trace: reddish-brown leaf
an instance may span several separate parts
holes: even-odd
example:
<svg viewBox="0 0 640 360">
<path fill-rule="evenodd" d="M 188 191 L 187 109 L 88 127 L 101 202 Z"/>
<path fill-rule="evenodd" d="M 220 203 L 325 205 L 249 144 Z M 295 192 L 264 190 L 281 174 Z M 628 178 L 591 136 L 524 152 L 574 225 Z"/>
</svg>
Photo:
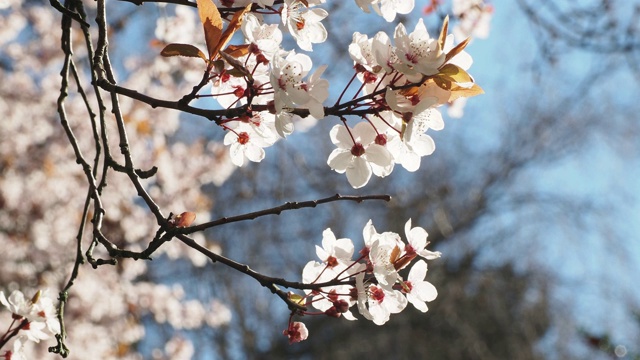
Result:
<svg viewBox="0 0 640 360">
<path fill-rule="evenodd" d="M 467 46 L 471 39 L 472 38 L 468 38 L 463 41 L 457 45 L 446 54 L 445 59 L 445 63 L 447 62 L 462 51 L 463 51 L 466 46 Z"/>
<path fill-rule="evenodd" d="M 445 41 L 447 36 L 449 19 L 447 15 L 443 22 L 442 28 L 439 36 L 438 41 L 439 50 L 443 52 Z"/>
<path fill-rule="evenodd" d="M 185 44 L 173 43 L 165 46 L 165 47 L 160 54 L 165 57 L 178 56 L 193 57 L 197 57 L 202 58 L 206 63 L 208 60 L 206 55 L 196 47 L 189 44 Z"/>
<path fill-rule="evenodd" d="M 204 28 L 205 37 L 209 58 L 212 61 L 220 48 L 218 46 L 221 40 L 222 35 L 223 23 L 221 16 L 215 4 L 210 0 L 196 0 L 199 16 Z"/>
<path fill-rule="evenodd" d="M 230 45 L 225 49 L 222 51 L 226 54 L 235 58 L 239 58 L 240 57 L 248 54 L 249 50 L 250 44 L 244 44 L 242 45 Z"/>
<path fill-rule="evenodd" d="M 218 56 L 218 52 L 226 47 L 226 46 L 231 39 L 233 35 L 241 26 L 244 14 L 249 11 L 250 11 L 252 4 L 249 4 L 243 9 L 236 12 L 233 17 L 229 24 L 221 36 L 219 42 L 213 50 L 214 52 L 210 54 L 212 60 Z"/>
</svg>

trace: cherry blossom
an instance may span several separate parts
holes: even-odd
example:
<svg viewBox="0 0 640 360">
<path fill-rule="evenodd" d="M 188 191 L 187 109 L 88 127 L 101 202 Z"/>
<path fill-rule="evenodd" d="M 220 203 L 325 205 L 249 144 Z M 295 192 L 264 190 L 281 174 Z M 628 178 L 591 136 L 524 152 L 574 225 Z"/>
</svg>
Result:
<svg viewBox="0 0 640 360">
<path fill-rule="evenodd" d="M 45 333 L 46 324 L 39 322 L 32 321 L 28 323 L 22 328 L 22 332 L 26 337 L 29 340 L 37 343 L 41 340 L 47 340 L 50 336 L 46 331 Z"/>
<path fill-rule="evenodd" d="M 390 232 L 387 232 L 377 235 L 374 241 L 372 242 L 369 254 L 369 258 L 373 267 L 373 273 L 377 280 L 379 285 L 390 290 L 399 278 L 399 275 L 395 266 L 395 262 L 401 250 L 401 246 L 404 247 L 400 239 L 398 234 Z"/>
<path fill-rule="evenodd" d="M 422 312 L 427 312 L 428 310 L 426 303 L 434 300 L 437 296 L 437 290 L 432 284 L 424 280 L 427 273 L 427 263 L 422 260 L 418 260 L 412 267 L 407 277 L 406 281 L 402 282 L 402 292 L 406 294 L 407 299 L 414 307 Z"/>
<path fill-rule="evenodd" d="M 296 104 L 304 106 L 308 108 L 312 116 L 318 119 L 324 117 L 324 110 L 321 103 L 328 97 L 328 81 L 319 78 L 326 67 L 321 67 L 310 77 L 308 83 L 301 80 L 308 74 L 311 69 L 312 63 L 310 58 L 304 54 L 298 54 L 293 51 L 288 53 L 280 52 L 275 55 L 272 64 L 271 83 L 275 92 L 274 97 L 275 107 L 277 113 L 283 112 L 284 108 L 293 108 Z"/>
<path fill-rule="evenodd" d="M 420 227 L 411 227 L 411 218 L 405 224 L 404 230 L 407 238 L 408 244 L 405 248 L 406 253 L 414 253 L 428 260 L 439 258 L 442 254 L 436 250 L 435 252 L 425 249 L 428 244 L 427 238 L 428 234 L 424 228 Z"/>
<path fill-rule="evenodd" d="M 445 52 L 439 47 L 438 40 L 430 37 L 422 18 L 419 20 L 412 33 L 408 34 L 403 24 L 398 24 L 395 31 L 394 37 L 397 55 L 400 63 L 395 67 L 401 72 L 407 75 L 413 75 L 417 74 L 428 75 L 433 75 L 439 72 L 439 68 L 445 63 Z"/>
<path fill-rule="evenodd" d="M 247 159 L 253 162 L 259 162 L 263 160 L 265 156 L 264 148 L 273 145 L 269 141 L 256 132 L 252 126 L 245 123 L 240 122 L 230 131 L 225 135 L 224 142 L 225 145 L 230 145 L 229 153 L 233 163 L 238 166 L 243 166 L 245 159 Z"/>
<path fill-rule="evenodd" d="M 242 32 L 245 38 L 246 43 L 253 44 L 262 52 L 267 60 L 270 60 L 279 49 L 282 41 L 282 33 L 276 24 L 263 24 L 256 16 L 249 12 L 246 16 L 241 26 Z"/>
<path fill-rule="evenodd" d="M 0 303 L 6 307 L 10 312 L 21 317 L 27 317 L 32 314 L 33 304 L 30 300 L 26 298 L 22 292 L 18 290 L 14 290 L 9 296 L 10 297 L 5 297 L 4 292 L 0 291 Z"/>
<path fill-rule="evenodd" d="M 17 336 L 13 342 L 12 346 L 12 350 L 6 352 L 3 356 L 7 359 L 14 360 L 28 360 L 28 358 L 25 354 L 23 349 L 27 338 L 24 336 Z"/>
<path fill-rule="evenodd" d="M 406 297 L 399 290 L 390 290 L 371 284 L 366 285 L 363 281 L 363 276 L 357 276 L 356 281 L 358 297 L 358 308 L 361 314 L 366 318 L 373 321 L 377 325 L 382 325 L 390 319 L 390 315 L 401 312 L 406 306 L 408 302 Z"/>
<path fill-rule="evenodd" d="M 331 229 L 327 229 L 323 231 L 322 247 L 316 246 L 316 254 L 325 265 L 338 273 L 344 270 L 352 263 L 351 259 L 354 252 L 354 246 L 351 239 L 345 238 L 337 239 Z"/>
<path fill-rule="evenodd" d="M 286 25 L 290 33 L 296 40 L 299 47 L 304 50 L 308 51 L 312 51 L 312 44 L 323 43 L 327 38 L 327 31 L 321 21 L 329 15 L 326 10 L 318 8 L 307 8 L 303 2 L 299 0 L 285 0 L 282 11 L 282 23 Z M 308 0 L 309 6 L 312 6 L 313 2 Z"/>
<path fill-rule="evenodd" d="M 307 339 L 309 334 L 305 324 L 301 322 L 291 322 L 286 330 L 283 331 L 283 335 L 287 336 L 290 344 L 300 342 Z"/>
<path fill-rule="evenodd" d="M 352 130 L 342 125 L 335 125 L 330 132 L 331 140 L 338 147 L 330 154 L 327 164 L 334 170 L 339 173 L 346 173 L 349 183 L 355 188 L 359 188 L 367 184 L 370 178 L 373 173 L 382 177 L 387 175 L 393 170 L 393 163 L 391 155 L 384 145 L 381 145 L 375 142 L 380 139 L 371 125 L 367 123 L 358 123 Z"/>
</svg>

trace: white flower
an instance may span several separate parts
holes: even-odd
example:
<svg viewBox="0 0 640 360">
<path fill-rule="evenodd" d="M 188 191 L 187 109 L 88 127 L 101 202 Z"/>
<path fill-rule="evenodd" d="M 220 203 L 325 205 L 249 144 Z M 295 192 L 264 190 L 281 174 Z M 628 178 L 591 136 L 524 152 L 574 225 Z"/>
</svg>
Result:
<svg viewBox="0 0 640 360">
<path fill-rule="evenodd" d="M 380 15 L 388 22 L 392 22 L 395 18 L 397 14 L 410 14 L 414 7 L 414 0 L 379 0 L 379 2 L 372 4 L 375 11 Z"/>
<path fill-rule="evenodd" d="M 32 315 L 33 304 L 30 299 L 25 298 L 23 293 L 18 290 L 14 290 L 7 299 L 2 291 L 0 291 L 0 302 L 11 312 L 16 315 L 24 317 L 28 317 Z"/>
<path fill-rule="evenodd" d="M 398 259 L 401 251 L 401 246 L 404 247 L 398 234 L 391 232 L 386 232 L 381 234 L 377 234 L 374 241 L 372 242 L 369 254 L 369 258 L 373 267 L 373 272 L 380 286 L 386 289 L 391 290 L 393 286 L 399 278 L 394 262 Z"/>
<path fill-rule="evenodd" d="M 12 345 L 12 350 L 6 353 L 5 353 L 4 357 L 7 359 L 16 360 L 27 360 L 27 358 L 23 351 L 25 340 L 28 340 L 22 335 L 16 337 Z"/>
<path fill-rule="evenodd" d="M 444 126 L 441 114 L 437 109 L 431 108 L 425 110 L 418 114 L 413 116 L 406 125 L 403 136 L 395 138 L 389 143 L 389 150 L 394 155 L 394 159 L 404 167 L 408 171 L 416 171 L 420 165 L 421 157 L 431 155 L 435 150 L 435 144 L 433 140 L 430 136 L 425 134 L 428 129 L 441 130 Z"/>
<path fill-rule="evenodd" d="M 427 263 L 423 260 L 419 260 L 412 267 L 408 275 L 407 281 L 403 281 L 403 291 L 406 295 L 408 301 L 413 304 L 415 308 L 423 312 L 427 312 L 428 310 L 426 303 L 434 300 L 437 296 L 437 290 L 432 284 L 424 280 L 427 272 Z"/>
<path fill-rule="evenodd" d="M 329 82 L 325 79 L 320 78 L 324 71 L 326 70 L 327 66 L 323 65 L 318 68 L 309 78 L 307 82 L 300 88 L 305 91 L 308 97 L 306 102 L 300 104 L 300 105 L 309 109 L 310 115 L 316 119 L 320 119 L 324 117 L 324 111 L 323 102 L 328 98 L 329 92 L 328 90 L 329 86 Z M 293 102 L 296 102 L 295 98 Z"/>
<path fill-rule="evenodd" d="M 305 6 L 300 0 L 285 0 L 282 11 L 282 23 L 286 25 L 289 31 L 296 40 L 299 47 L 304 50 L 308 51 L 312 51 L 312 43 L 323 43 L 327 38 L 327 31 L 320 21 L 329 16 L 326 10 L 318 8 L 310 9 Z"/>
<path fill-rule="evenodd" d="M 364 277 L 363 273 L 356 275 L 356 283 L 358 298 L 357 302 L 359 311 L 363 316 L 378 325 L 382 325 L 388 321 L 391 314 L 400 312 L 407 306 L 407 298 L 400 292 L 396 290 L 387 290 L 381 287 L 374 285 L 365 285 L 363 281 Z"/>
<path fill-rule="evenodd" d="M 346 173 L 349 183 L 355 188 L 359 188 L 367 184 L 373 172 L 382 177 L 390 174 L 393 168 L 393 162 L 392 157 L 386 147 L 377 143 L 382 139 L 376 133 L 374 129 L 369 123 L 362 122 L 357 124 L 354 128 L 350 130 L 346 126 L 338 125 L 334 126 L 330 132 L 331 141 L 338 147 L 330 155 L 327 162 L 332 169 L 339 173 Z"/>
<path fill-rule="evenodd" d="M 59 321 L 57 317 L 57 310 L 54 304 L 52 298 L 48 294 L 48 290 L 43 290 L 40 294 L 37 301 L 33 305 L 32 311 L 34 315 L 29 319 L 31 320 L 45 323 L 49 332 L 55 334 L 60 333 L 60 325 Z"/>
<path fill-rule="evenodd" d="M 251 125 L 242 122 L 238 122 L 238 125 L 227 133 L 224 138 L 224 145 L 230 145 L 229 151 L 232 162 L 237 166 L 244 166 L 245 158 L 253 162 L 259 162 L 266 156 L 263 148 L 272 145 L 256 132 Z"/>
<path fill-rule="evenodd" d="M 45 323 L 34 321 L 30 321 L 26 326 L 22 328 L 24 330 L 24 334 L 28 339 L 37 343 L 41 340 L 45 340 L 49 338 L 49 335 L 43 331 L 46 327 Z"/>
<path fill-rule="evenodd" d="M 395 47 L 391 45 L 391 40 L 387 34 L 383 32 L 379 32 L 372 38 L 372 51 L 377 62 L 383 68 L 386 73 L 390 73 L 395 70 L 391 67 L 399 61 L 397 55 Z"/>
<path fill-rule="evenodd" d="M 427 238 L 428 234 L 425 229 L 421 227 L 417 227 L 411 228 L 411 218 L 405 224 L 404 228 L 408 243 L 405 247 L 405 252 L 409 254 L 416 254 L 428 260 L 439 258 L 441 255 L 441 253 L 437 251 L 433 252 L 426 249 L 426 247 L 428 244 Z"/>
<path fill-rule="evenodd" d="M 380 66 L 376 60 L 372 50 L 373 39 L 368 38 L 367 34 L 362 34 L 358 32 L 354 32 L 352 39 L 352 43 L 349 45 L 348 49 L 350 57 L 353 59 L 355 64 L 361 65 L 367 70 L 371 72 L 376 72 L 375 68 Z"/>
<path fill-rule="evenodd" d="M 401 72 L 408 75 L 418 74 L 427 75 L 433 75 L 438 73 L 440 67 L 444 64 L 445 58 L 444 50 L 439 48 L 438 40 L 430 37 L 422 19 L 420 19 L 411 34 L 407 34 L 406 30 L 403 24 L 398 24 L 395 30 L 394 36 L 396 47 L 396 52 L 400 63 L 396 68 Z"/>
<path fill-rule="evenodd" d="M 293 51 L 284 56 L 285 52 L 279 52 L 274 56 L 272 64 L 271 83 L 274 90 L 274 100 L 277 113 L 281 113 L 286 108 L 292 108 L 296 105 L 304 106 L 309 109 L 310 113 L 314 118 L 319 119 L 324 117 L 324 109 L 322 104 L 328 96 L 328 90 L 329 84 L 326 79 L 319 79 L 326 66 L 322 66 L 311 76 L 306 83 L 302 80 L 310 71 L 312 64 L 311 58 L 303 54 L 297 54 Z"/>
<path fill-rule="evenodd" d="M 338 273 L 345 269 L 352 263 L 351 259 L 354 252 L 354 246 L 352 240 L 347 238 L 336 239 L 334 234 L 329 228 L 323 231 L 322 247 L 316 246 L 316 253 L 321 261 Z"/>
<path fill-rule="evenodd" d="M 304 54 L 297 54 L 293 51 L 290 52 L 278 51 L 271 62 L 272 68 L 270 78 L 272 86 L 274 90 L 274 97 L 276 112 L 281 112 L 285 107 L 294 108 L 294 103 L 291 94 L 300 91 L 300 87 L 302 80 L 308 73 L 311 69 L 312 65 L 312 61 L 310 57 Z"/>
<path fill-rule="evenodd" d="M 245 17 L 241 27 L 247 43 L 254 44 L 264 55 L 269 61 L 279 49 L 282 41 L 282 33 L 278 28 L 277 24 L 262 24 L 254 14 L 248 13 Z"/>
<path fill-rule="evenodd" d="M 294 117 L 298 116 L 285 111 L 282 111 L 276 114 L 275 127 L 277 133 L 282 139 L 289 135 L 293 133 L 294 129 L 293 120 Z"/>
<path fill-rule="evenodd" d="M 371 247 L 378 234 L 375 228 L 372 223 L 372 222 L 371 218 L 366 224 L 364 228 L 363 229 L 363 236 L 365 247 L 366 248 L 370 250 Z"/>
</svg>

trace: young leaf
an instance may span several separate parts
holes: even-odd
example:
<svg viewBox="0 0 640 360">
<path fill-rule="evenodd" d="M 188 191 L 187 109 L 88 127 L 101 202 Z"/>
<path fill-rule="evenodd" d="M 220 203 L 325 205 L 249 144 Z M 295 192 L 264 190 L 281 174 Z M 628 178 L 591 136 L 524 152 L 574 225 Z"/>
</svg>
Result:
<svg viewBox="0 0 640 360">
<path fill-rule="evenodd" d="M 466 46 L 467 46 L 471 39 L 470 37 L 469 37 L 457 45 L 446 54 L 445 59 L 445 63 L 447 62 L 462 51 L 463 51 Z"/>
<path fill-rule="evenodd" d="M 288 295 L 289 299 L 293 302 L 302 306 L 305 306 L 306 304 L 306 297 L 290 292 Z"/>
<path fill-rule="evenodd" d="M 234 34 L 241 26 L 244 14 L 251 10 L 252 4 L 249 4 L 243 9 L 236 12 L 233 17 L 229 24 L 221 36 L 219 42 L 214 49 L 215 52 L 211 53 L 210 56 L 217 57 L 220 50 L 224 49 Z"/>
<path fill-rule="evenodd" d="M 243 44 L 241 45 L 230 45 L 225 49 L 222 51 L 226 54 L 235 58 L 238 58 L 245 55 L 249 53 L 249 50 L 250 44 Z"/>
<path fill-rule="evenodd" d="M 220 14 L 215 4 L 210 0 L 196 0 L 199 16 L 204 28 L 205 37 L 209 58 L 211 61 L 217 56 L 217 52 L 220 48 L 218 46 L 222 36 L 223 22 Z"/>
<path fill-rule="evenodd" d="M 482 88 L 476 84 L 472 84 L 474 85 L 468 88 L 458 86 L 454 86 L 451 90 L 451 95 L 449 101 L 449 103 L 461 97 L 471 97 L 479 95 L 484 94 L 484 92 Z"/>
<path fill-rule="evenodd" d="M 172 43 L 169 44 L 162 50 L 160 54 L 165 57 L 178 56 L 193 57 L 197 57 L 202 58 L 206 63 L 208 60 L 204 53 L 194 46 L 189 44 Z"/>
<path fill-rule="evenodd" d="M 442 28 L 438 39 L 438 46 L 440 51 L 443 51 L 447 35 L 449 19 L 447 15 L 443 22 Z"/>
<path fill-rule="evenodd" d="M 434 77 L 436 78 L 441 77 L 456 83 L 464 83 L 473 82 L 473 78 L 463 69 L 453 64 L 446 64 L 441 68 L 439 73 Z"/>
</svg>

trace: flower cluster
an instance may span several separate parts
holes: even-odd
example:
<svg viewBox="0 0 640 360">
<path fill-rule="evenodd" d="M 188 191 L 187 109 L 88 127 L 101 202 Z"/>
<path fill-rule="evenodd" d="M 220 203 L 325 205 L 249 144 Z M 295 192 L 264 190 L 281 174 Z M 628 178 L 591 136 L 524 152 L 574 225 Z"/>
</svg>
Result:
<svg viewBox="0 0 640 360">
<path fill-rule="evenodd" d="M 421 18 L 412 33 L 408 33 L 403 24 L 397 25 L 394 35 L 395 47 L 386 33 L 380 31 L 372 38 L 356 32 L 348 51 L 354 61 L 358 79 L 363 83 L 362 92 L 370 97 L 360 105 L 378 109 L 372 116 L 364 118 L 368 121 L 356 125 L 352 128 L 346 125 L 336 125 L 331 132 L 331 140 L 338 147 L 329 156 L 328 165 L 339 173 L 346 173 L 348 181 L 355 189 L 367 184 L 372 174 L 382 177 L 389 175 L 397 162 L 408 171 L 416 171 L 420 165 L 421 157 L 432 154 L 436 147 L 431 137 L 424 132 L 430 130 L 441 130 L 445 125 L 437 107 L 463 97 L 473 96 L 482 92 L 467 72 L 473 60 L 464 50 L 468 40 L 454 46 L 454 36 L 446 34 L 448 23 L 446 19 L 439 39 L 431 38 Z"/>
<path fill-rule="evenodd" d="M 399 313 L 410 303 L 417 309 L 426 313 L 428 308 L 426 303 L 434 300 L 437 296 L 437 289 L 426 280 L 427 264 L 424 260 L 437 259 L 442 254 L 426 249 L 428 233 L 422 227 L 412 227 L 411 218 L 405 224 L 406 243 L 399 234 L 392 232 L 377 233 L 370 219 L 363 229 L 364 246 L 354 260 L 355 247 L 351 239 L 345 238 L 337 239 L 331 229 L 326 229 L 323 233 L 322 246 L 316 246 L 316 253 L 320 261 L 309 261 L 303 269 L 302 278 L 304 284 L 315 284 L 319 286 L 305 290 L 304 298 L 292 295 L 299 303 L 311 306 L 320 312 L 332 317 L 343 317 L 349 320 L 356 320 L 350 309 L 355 305 L 362 316 L 378 325 L 382 325 L 388 321 L 391 314 Z M 289 337 L 290 342 L 298 342 L 305 339 L 308 333 L 304 324 L 290 320 L 288 329 L 283 333 Z M 401 276 L 400 271 L 406 268 L 418 257 L 422 258 L 413 264 L 406 277 Z M 306 312 L 299 315 L 310 314 L 314 312 Z"/>
<path fill-rule="evenodd" d="M 51 335 L 60 333 L 60 324 L 57 318 L 57 313 L 52 300 L 48 295 L 46 291 L 37 291 L 35 295 L 30 299 L 26 298 L 21 291 L 15 290 L 7 298 L 4 293 L 0 290 L 0 301 L 12 314 L 12 322 L 5 334 L 0 337 L 0 348 L 11 339 L 15 337 L 11 351 L 7 350 L 2 356 L 8 359 L 18 359 L 23 358 L 22 353 L 22 349 L 26 341 L 32 341 L 38 343 L 42 340 L 48 339 Z"/>
<path fill-rule="evenodd" d="M 438 38 L 431 38 L 421 18 L 410 34 L 402 23 L 397 25 L 392 40 L 385 32 L 379 32 L 372 38 L 356 32 L 348 51 L 355 64 L 355 76 L 363 83 L 348 106 L 336 102 L 329 115 L 338 115 L 344 124 L 334 126 L 329 135 L 337 148 L 329 156 L 327 163 L 336 172 L 345 173 L 350 184 L 356 189 L 366 185 L 373 174 L 383 178 L 392 172 L 395 164 L 399 164 L 409 171 L 415 171 L 420 167 L 421 157 L 432 154 L 436 146 L 426 130 L 441 130 L 444 126 L 441 114 L 436 107 L 482 93 L 467 71 L 473 60 L 464 50 L 470 39 L 455 45 L 453 35 L 447 35 L 448 21 L 447 17 Z M 302 116 L 312 120 L 324 119 L 326 110 L 322 103 L 329 97 L 329 82 L 321 77 L 327 65 L 320 66 L 312 73 L 312 60 L 308 55 L 281 48 L 283 36 L 278 24 L 269 24 L 251 12 L 250 5 L 236 12 L 223 33 L 220 12 L 207 0 L 198 0 L 198 9 L 205 31 L 209 57 L 190 45 L 170 44 L 163 52 L 164 56 L 182 55 L 203 58 L 208 65 L 206 73 L 212 85 L 212 94 L 223 108 L 242 110 L 216 122 L 228 131 L 223 142 L 228 145 L 232 163 L 242 167 L 247 161 L 260 162 L 265 156 L 264 149 L 291 134 Z M 326 11 L 317 7 L 323 0 L 286 0 L 277 12 L 283 26 L 303 50 L 312 51 L 312 45 L 324 42 L 327 38 L 327 32 L 321 21 L 328 15 Z M 414 0 L 356 0 L 357 4 L 368 13 L 370 6 L 388 21 L 394 20 L 397 13 L 406 14 L 414 9 Z M 363 110 L 360 115 L 366 122 L 349 127 L 345 117 L 356 110 Z M 236 29 L 241 29 L 245 40 L 243 45 L 226 45 Z"/>
<path fill-rule="evenodd" d="M 276 24 L 264 24 L 254 15 L 250 13 L 245 15 L 241 28 L 246 41 L 246 53 L 235 57 L 228 55 L 226 63 L 212 71 L 212 93 L 221 106 L 228 108 L 249 104 L 252 110 L 248 114 L 235 118 L 224 120 L 223 127 L 229 131 L 225 137 L 224 144 L 230 146 L 231 159 L 235 165 L 242 166 L 246 159 L 259 163 L 265 156 L 264 148 L 268 147 L 293 132 L 293 122 L 300 117 L 292 113 L 293 109 L 300 107 L 309 110 L 309 117 L 319 119 L 324 117 L 324 109 L 322 104 L 328 97 L 328 81 L 320 78 L 325 67 L 321 67 L 311 74 L 312 62 L 308 55 L 281 49 L 282 33 Z M 311 51 L 311 43 L 323 42 L 326 38 L 326 31 L 319 22 L 326 14 L 305 7 L 297 1 L 287 1 L 284 7 L 282 21 L 288 23 L 289 29 L 301 48 Z M 296 21 L 303 25 L 295 26 Z"/>
</svg>

